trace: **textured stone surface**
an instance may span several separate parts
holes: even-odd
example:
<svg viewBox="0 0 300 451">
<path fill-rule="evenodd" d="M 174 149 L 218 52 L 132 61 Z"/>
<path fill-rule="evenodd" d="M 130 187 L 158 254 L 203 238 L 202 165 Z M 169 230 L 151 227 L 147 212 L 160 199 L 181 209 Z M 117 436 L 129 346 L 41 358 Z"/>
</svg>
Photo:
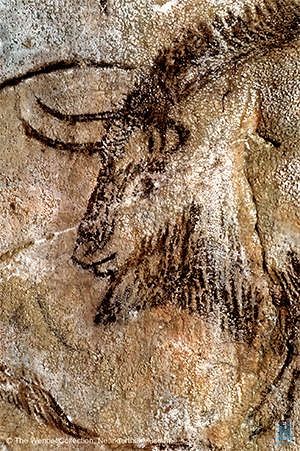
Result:
<svg viewBox="0 0 300 451">
<path fill-rule="evenodd" d="M 299 63 L 299 3 L 295 1 L 144 1 L 29 1 L 0 0 L 0 308 L 0 436 L 2 449 L 62 448 L 67 449 L 225 449 L 275 449 L 275 437 L 279 422 L 291 420 L 296 449 L 300 448 L 298 381 L 300 372 L 298 353 L 300 252 Z"/>
</svg>

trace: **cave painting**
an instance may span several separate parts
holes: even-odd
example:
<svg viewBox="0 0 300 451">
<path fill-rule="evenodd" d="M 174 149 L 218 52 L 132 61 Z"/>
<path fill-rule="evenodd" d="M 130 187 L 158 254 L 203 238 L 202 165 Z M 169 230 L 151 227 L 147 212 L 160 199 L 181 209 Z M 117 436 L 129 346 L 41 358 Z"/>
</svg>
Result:
<svg viewBox="0 0 300 451">
<path fill-rule="evenodd" d="M 239 111 L 235 119 L 226 104 L 234 88 L 229 87 L 222 95 L 218 111 L 211 112 L 211 122 L 215 121 L 216 138 L 211 138 L 210 149 L 204 146 L 195 134 L 201 120 L 191 125 L 189 120 L 193 113 L 186 107 L 192 99 L 221 77 L 230 74 L 231 79 L 249 61 L 268 57 L 269 53 L 285 48 L 299 37 L 300 8 L 298 2 L 266 1 L 237 13 L 229 9 L 222 15 L 215 15 L 209 23 L 199 21 L 188 28 L 181 37 L 159 51 L 150 68 L 129 86 L 120 104 L 98 112 L 66 113 L 49 104 L 33 91 L 30 101 L 36 113 L 64 127 L 94 123 L 102 129 L 98 139 L 76 142 L 52 136 L 34 121 L 20 100 L 20 120 L 23 133 L 31 140 L 53 150 L 99 157 L 100 168 L 84 214 L 77 228 L 71 261 L 75 268 L 92 274 L 95 279 L 105 280 L 106 287 L 94 310 L 92 327 L 110 327 L 116 323 L 129 322 L 143 311 L 167 304 L 216 323 L 236 340 L 241 340 L 251 346 L 261 332 L 261 309 L 265 298 L 270 299 L 276 313 L 273 344 L 282 350 L 284 357 L 270 385 L 265 388 L 259 404 L 255 406 L 253 415 L 257 413 L 285 377 L 290 378 L 286 395 L 288 402 L 284 414 L 287 419 L 293 407 L 293 392 L 299 371 L 293 362 L 297 347 L 297 338 L 300 262 L 297 240 L 286 245 L 281 256 L 282 264 L 275 264 L 263 214 L 260 207 L 261 186 L 256 183 L 255 160 L 261 148 L 270 153 L 282 148 L 282 143 L 277 137 L 265 106 L 263 93 L 255 87 L 239 99 L 235 98 Z M 75 70 L 96 71 L 114 70 L 120 77 L 131 78 L 132 66 L 126 65 L 71 60 L 52 63 L 2 82 L 1 91 L 37 77 Z M 248 220 L 229 207 L 238 204 L 240 192 L 232 199 L 225 189 L 232 181 L 232 173 L 235 180 L 245 185 L 256 216 Z M 55 413 L 56 424 L 76 437 L 90 434 L 84 429 L 68 423 L 67 417 Z M 244 162 L 241 167 L 228 170 L 221 164 L 234 146 Z M 253 244 L 245 242 L 245 229 L 252 220 Z M 214 195 L 214 183 L 221 185 L 222 196 L 216 202 Z M 211 133 L 209 119 L 202 127 Z M 221 148 L 216 159 L 214 146 Z M 223 120 L 228 131 L 227 135 L 222 129 Z M 47 393 L 51 405 L 55 405 L 51 395 Z M 259 426 L 252 435 L 261 433 Z M 227 142 L 222 150 L 222 140 Z"/>
</svg>

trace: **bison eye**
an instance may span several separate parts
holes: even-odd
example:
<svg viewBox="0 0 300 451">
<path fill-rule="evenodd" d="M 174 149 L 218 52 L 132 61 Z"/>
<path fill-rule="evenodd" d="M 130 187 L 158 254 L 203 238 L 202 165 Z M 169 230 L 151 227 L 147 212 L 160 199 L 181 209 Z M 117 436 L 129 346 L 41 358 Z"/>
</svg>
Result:
<svg viewBox="0 0 300 451">
<path fill-rule="evenodd" d="M 180 123 L 169 119 L 163 123 L 159 123 L 152 128 L 148 132 L 148 147 L 149 153 L 163 152 L 164 153 L 171 153 L 175 152 L 185 145 L 187 141 L 190 134 L 189 130 Z"/>
</svg>

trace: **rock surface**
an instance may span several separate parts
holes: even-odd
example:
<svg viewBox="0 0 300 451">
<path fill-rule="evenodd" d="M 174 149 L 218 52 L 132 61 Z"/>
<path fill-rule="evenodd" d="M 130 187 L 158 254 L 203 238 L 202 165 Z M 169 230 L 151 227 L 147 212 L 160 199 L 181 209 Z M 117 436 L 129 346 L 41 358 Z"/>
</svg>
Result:
<svg viewBox="0 0 300 451">
<path fill-rule="evenodd" d="M 155 1 L 150 0 L 30 1 L 1 0 L 0 5 L 0 308 L 0 429 L 1 449 L 91 449 L 208 450 L 275 449 L 279 442 L 293 449 L 300 449 L 299 396 L 300 198 L 300 77 L 300 6 L 297 0 L 244 1 L 186 0 Z"/>
</svg>

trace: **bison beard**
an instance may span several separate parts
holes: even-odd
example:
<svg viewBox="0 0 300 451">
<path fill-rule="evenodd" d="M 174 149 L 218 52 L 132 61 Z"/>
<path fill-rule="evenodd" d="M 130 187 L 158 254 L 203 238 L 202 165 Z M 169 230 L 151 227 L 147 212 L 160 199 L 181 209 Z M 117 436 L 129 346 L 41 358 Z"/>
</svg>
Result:
<svg viewBox="0 0 300 451">
<path fill-rule="evenodd" d="M 260 295 L 260 290 L 251 274 L 249 262 L 243 255 L 235 224 L 224 224 L 224 244 L 222 248 L 207 237 L 204 232 L 208 229 L 202 225 L 200 208 L 193 204 L 178 217 L 176 221 L 167 223 L 157 234 L 143 240 L 138 253 L 123 265 L 123 269 L 112 278 L 109 289 L 101 302 L 95 318 L 95 323 L 104 325 L 122 319 L 127 319 L 133 314 L 143 309 L 165 304 L 170 304 L 213 319 L 220 318 L 221 326 L 232 331 L 234 337 L 251 341 L 255 335 Z"/>
</svg>

